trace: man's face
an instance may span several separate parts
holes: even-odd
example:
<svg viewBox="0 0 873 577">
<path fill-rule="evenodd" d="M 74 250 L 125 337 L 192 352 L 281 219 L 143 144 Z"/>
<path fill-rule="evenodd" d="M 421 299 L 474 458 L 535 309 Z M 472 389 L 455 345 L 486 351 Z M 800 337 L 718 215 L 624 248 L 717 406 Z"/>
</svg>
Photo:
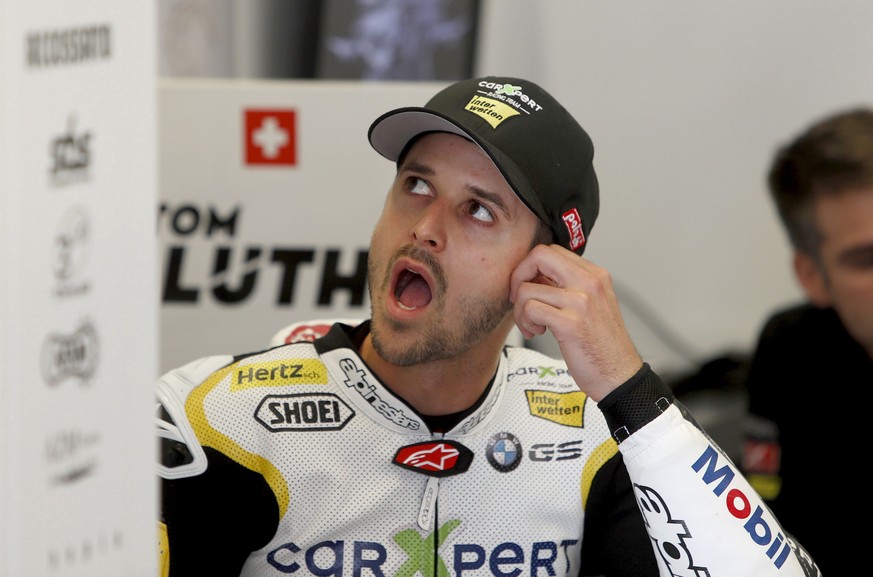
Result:
<svg viewBox="0 0 873 577">
<path fill-rule="evenodd" d="M 841 194 L 822 196 L 816 201 L 814 219 L 823 239 L 820 248 L 821 266 L 819 287 L 806 290 L 818 305 L 834 307 L 850 332 L 873 357 L 873 186 L 848 189 Z"/>
<path fill-rule="evenodd" d="M 368 282 L 372 306 L 371 333 L 375 349 L 386 361 L 403 366 L 445 359 L 466 352 L 482 343 L 504 342 L 511 325 L 508 279 L 513 269 L 530 250 L 537 223 L 535 215 L 521 202 L 485 153 L 475 144 L 454 134 L 436 133 L 421 137 L 408 152 L 387 195 L 383 211 L 372 236 L 369 253 Z"/>
</svg>

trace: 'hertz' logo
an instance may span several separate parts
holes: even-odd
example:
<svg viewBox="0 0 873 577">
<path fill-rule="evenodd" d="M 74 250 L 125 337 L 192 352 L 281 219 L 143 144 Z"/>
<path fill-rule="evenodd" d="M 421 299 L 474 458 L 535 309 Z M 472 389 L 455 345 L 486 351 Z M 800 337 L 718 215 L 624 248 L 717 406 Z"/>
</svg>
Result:
<svg viewBox="0 0 873 577">
<path fill-rule="evenodd" d="M 319 359 L 293 359 L 279 362 L 274 361 L 237 366 L 231 387 L 233 391 L 256 387 L 301 384 L 327 384 L 326 368 Z"/>
</svg>

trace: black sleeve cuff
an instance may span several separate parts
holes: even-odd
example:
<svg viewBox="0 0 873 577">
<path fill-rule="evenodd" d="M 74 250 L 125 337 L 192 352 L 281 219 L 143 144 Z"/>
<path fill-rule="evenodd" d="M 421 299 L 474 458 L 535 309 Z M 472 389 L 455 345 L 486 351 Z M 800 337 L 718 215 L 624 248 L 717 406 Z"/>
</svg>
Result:
<svg viewBox="0 0 873 577">
<path fill-rule="evenodd" d="M 674 397 L 671 390 L 651 368 L 648 363 L 644 363 L 641 369 L 631 378 L 601 400 L 598 405 L 605 417 L 613 437 L 619 443 L 656 418 L 673 403 Z"/>
</svg>

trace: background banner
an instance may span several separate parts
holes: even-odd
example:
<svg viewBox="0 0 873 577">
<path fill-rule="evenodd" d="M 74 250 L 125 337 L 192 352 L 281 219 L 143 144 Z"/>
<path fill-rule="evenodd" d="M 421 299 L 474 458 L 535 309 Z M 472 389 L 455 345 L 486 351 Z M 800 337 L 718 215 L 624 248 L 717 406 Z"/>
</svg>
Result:
<svg viewBox="0 0 873 577">
<path fill-rule="evenodd" d="M 162 80 L 160 86 L 160 200 L 158 223 L 161 257 L 161 364 L 164 371 L 208 354 L 243 353 L 266 348 L 274 334 L 289 323 L 318 318 L 367 318 L 370 304 L 366 292 L 366 255 L 372 230 L 394 176 L 395 164 L 379 156 L 366 141 L 370 122 L 391 107 L 422 104 L 444 84 L 430 82 L 373 84 L 350 81 L 279 81 Z"/>
<path fill-rule="evenodd" d="M 0 0 L 0 62 L 4 63 L 0 91 L 0 289 L 0 366 L 4 370 L 0 396 L 0 577 L 152 575 L 156 566 L 156 482 L 154 470 L 154 382 L 157 375 L 157 256 L 154 238 L 156 193 L 156 103 L 154 6 L 151 2 L 68 2 Z"/>
</svg>

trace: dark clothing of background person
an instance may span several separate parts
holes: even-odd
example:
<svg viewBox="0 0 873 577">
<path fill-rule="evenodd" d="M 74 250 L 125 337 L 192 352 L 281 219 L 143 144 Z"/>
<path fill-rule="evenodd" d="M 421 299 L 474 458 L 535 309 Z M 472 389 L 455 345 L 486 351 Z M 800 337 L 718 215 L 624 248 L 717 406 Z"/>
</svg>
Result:
<svg viewBox="0 0 873 577">
<path fill-rule="evenodd" d="M 860 396 L 852 388 L 873 383 L 873 362 L 856 340 L 849 335 L 833 309 L 801 304 L 779 310 L 769 318 L 762 329 L 748 375 L 749 426 L 746 432 L 742 466 L 749 481 L 768 503 L 785 528 L 804 544 L 826 577 L 856 574 L 859 552 L 863 551 L 859 533 L 854 535 L 833 521 L 840 516 L 835 511 L 851 512 L 866 507 L 864 493 L 852 490 L 851 472 L 838 472 L 830 465 L 840 447 L 859 439 L 862 420 Z M 824 410 L 820 401 L 823 393 L 840 389 L 835 406 Z"/>
</svg>

